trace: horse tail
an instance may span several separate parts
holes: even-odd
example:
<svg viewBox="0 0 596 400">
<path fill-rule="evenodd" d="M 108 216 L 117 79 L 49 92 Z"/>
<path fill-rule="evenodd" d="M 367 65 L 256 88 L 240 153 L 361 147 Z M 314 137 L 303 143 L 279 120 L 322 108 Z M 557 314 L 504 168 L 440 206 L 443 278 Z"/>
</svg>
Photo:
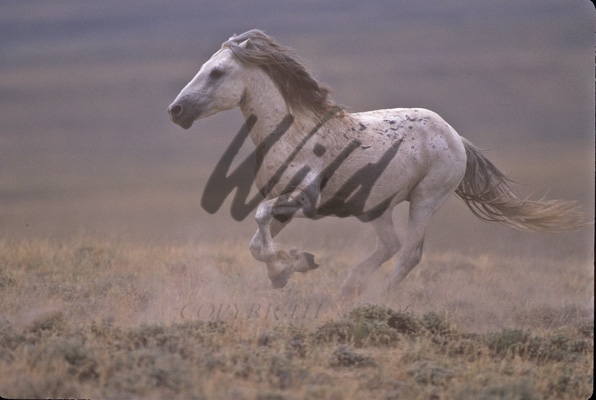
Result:
<svg viewBox="0 0 596 400">
<path fill-rule="evenodd" d="M 519 230 L 539 232 L 554 231 L 564 231 L 576 229 L 586 224 L 581 224 L 582 214 L 577 208 L 575 202 L 570 201 L 548 200 L 542 199 L 535 201 L 525 198 L 520 198 L 512 189 L 513 182 L 500 171 L 483 155 L 481 151 L 467 140 L 462 137 L 467 157 L 465 174 L 454 194 L 461 198 L 475 215 L 482 220 L 499 222 Z"/>
</svg>

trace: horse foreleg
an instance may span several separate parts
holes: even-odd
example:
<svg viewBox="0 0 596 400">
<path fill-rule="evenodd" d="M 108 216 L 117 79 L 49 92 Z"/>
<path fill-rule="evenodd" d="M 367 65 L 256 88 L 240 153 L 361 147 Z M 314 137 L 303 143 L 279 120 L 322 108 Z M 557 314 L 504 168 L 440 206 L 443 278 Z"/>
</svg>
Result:
<svg viewBox="0 0 596 400">
<path fill-rule="evenodd" d="M 386 261 L 396 254 L 400 248 L 400 243 L 394 227 L 392 215 L 392 208 L 388 208 L 382 216 L 376 219 L 371 222 L 376 234 L 376 248 L 369 256 L 358 264 L 350 273 L 342 285 L 341 290 L 341 299 L 348 299 L 357 296 L 364 291 L 368 277 Z"/>
<path fill-rule="evenodd" d="M 273 238 L 294 216 L 303 217 L 311 207 L 311 203 L 302 192 L 296 192 L 262 202 L 257 209 L 255 218 L 258 228 L 250 243 L 250 250 L 254 258 L 267 264 L 268 275 L 274 288 L 280 288 L 285 286 L 290 275 L 295 272 L 306 272 L 318 267 L 312 254 L 304 252 L 299 252 L 296 248 L 289 251 L 275 249 Z"/>
</svg>

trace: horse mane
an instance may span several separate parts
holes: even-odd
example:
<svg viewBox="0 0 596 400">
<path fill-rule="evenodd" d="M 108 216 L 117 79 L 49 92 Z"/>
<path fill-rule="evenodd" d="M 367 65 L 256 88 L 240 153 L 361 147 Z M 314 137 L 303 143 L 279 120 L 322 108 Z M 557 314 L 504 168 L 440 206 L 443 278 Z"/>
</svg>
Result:
<svg viewBox="0 0 596 400">
<path fill-rule="evenodd" d="M 269 36 L 256 28 L 239 35 L 235 35 L 227 41 L 222 44 L 222 48 L 229 48 L 235 56 L 242 62 L 260 67 L 268 74 L 280 91 L 289 108 L 307 115 L 311 114 L 320 119 L 333 115 L 338 116 L 344 116 L 343 109 L 329 99 L 328 96 L 331 91 L 329 87 L 313 78 L 307 71 L 304 65 L 290 49 L 277 43 Z M 246 46 L 239 45 L 248 39 Z"/>
</svg>

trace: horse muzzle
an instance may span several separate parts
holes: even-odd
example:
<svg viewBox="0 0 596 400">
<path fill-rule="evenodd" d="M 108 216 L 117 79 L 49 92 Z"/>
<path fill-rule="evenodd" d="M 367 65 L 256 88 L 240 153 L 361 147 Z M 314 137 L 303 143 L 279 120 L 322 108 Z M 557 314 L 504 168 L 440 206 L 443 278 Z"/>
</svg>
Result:
<svg viewBox="0 0 596 400">
<path fill-rule="evenodd" d="M 171 120 L 176 124 L 180 126 L 184 129 L 189 129 L 193 124 L 195 120 L 199 118 L 200 112 L 200 108 L 195 105 L 194 106 L 184 98 L 183 99 L 174 101 L 167 109 Z"/>
</svg>

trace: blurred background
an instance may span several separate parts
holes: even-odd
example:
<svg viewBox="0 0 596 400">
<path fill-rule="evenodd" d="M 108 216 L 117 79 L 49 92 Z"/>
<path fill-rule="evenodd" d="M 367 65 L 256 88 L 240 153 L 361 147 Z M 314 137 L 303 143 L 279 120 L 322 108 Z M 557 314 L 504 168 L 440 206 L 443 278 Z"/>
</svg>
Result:
<svg viewBox="0 0 596 400">
<path fill-rule="evenodd" d="M 444 0 L 424 3 L 416 0 L 356 1 L 270 1 L 174 0 L 34 1 L 2 0 L 0 8 L 0 238 L 40 238 L 63 239 L 87 235 L 153 243 L 182 243 L 235 238 L 248 242 L 256 226 L 251 216 L 240 223 L 231 219 L 228 202 L 213 216 L 199 207 L 204 185 L 213 167 L 243 122 L 238 109 L 200 120 L 187 132 L 170 122 L 165 109 L 206 60 L 233 34 L 259 27 L 285 45 L 293 48 L 317 78 L 333 87 L 333 98 L 352 112 L 397 107 L 425 107 L 437 112 L 463 136 L 487 151 L 489 158 L 521 185 L 520 192 L 577 201 L 591 221 L 594 215 L 594 7 L 586 0 Z M 440 211 L 429 228 L 426 251 L 500 252 L 593 257 L 593 228 L 562 235 L 527 234 L 477 220 L 455 197 Z M 336 250 L 355 243 L 372 246 L 369 229 L 357 221 L 330 219 L 319 221 L 297 221 L 280 235 L 287 244 L 323 246 Z M 403 222 L 404 207 L 394 217 Z"/>
</svg>

